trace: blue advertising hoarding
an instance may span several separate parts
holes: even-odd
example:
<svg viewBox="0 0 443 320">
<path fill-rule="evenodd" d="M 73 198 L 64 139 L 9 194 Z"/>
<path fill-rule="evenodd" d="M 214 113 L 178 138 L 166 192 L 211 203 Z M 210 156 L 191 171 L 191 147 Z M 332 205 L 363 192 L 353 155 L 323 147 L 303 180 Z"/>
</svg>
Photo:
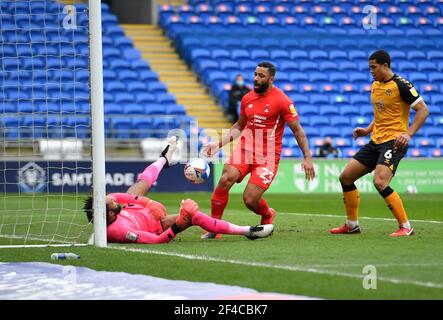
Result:
<svg viewBox="0 0 443 320">
<path fill-rule="evenodd" d="M 0 184 L 0 192 L 48 192 L 52 193 L 63 192 L 72 192 L 77 193 L 90 192 L 92 187 L 92 161 L 66 161 L 62 162 L 58 161 L 5 161 L 0 163 Z M 142 161 L 106 161 L 106 192 L 125 192 L 132 184 L 136 182 L 138 175 L 150 164 Z M 178 164 L 162 170 L 155 184 L 151 187 L 150 192 L 189 192 L 208 191 L 212 192 L 213 188 L 213 178 L 202 184 L 195 185 L 186 180 L 183 173 L 184 168 L 184 164 Z M 211 163 L 211 172 L 214 169 Z"/>
</svg>

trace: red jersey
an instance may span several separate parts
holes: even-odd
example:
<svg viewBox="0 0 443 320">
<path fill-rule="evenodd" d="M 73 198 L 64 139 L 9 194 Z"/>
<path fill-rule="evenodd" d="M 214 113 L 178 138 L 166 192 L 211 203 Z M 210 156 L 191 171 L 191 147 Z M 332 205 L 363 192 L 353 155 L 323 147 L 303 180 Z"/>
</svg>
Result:
<svg viewBox="0 0 443 320">
<path fill-rule="evenodd" d="M 265 156 L 273 154 L 278 162 L 282 148 L 282 139 L 286 122 L 291 122 L 299 119 L 299 116 L 290 98 L 281 90 L 274 86 L 268 93 L 261 95 L 252 90 L 243 97 L 241 102 L 240 115 L 244 115 L 247 119 L 247 123 L 240 138 L 241 148 L 248 151 L 254 151 L 254 153 L 259 153 L 263 152 L 263 156 Z"/>
</svg>

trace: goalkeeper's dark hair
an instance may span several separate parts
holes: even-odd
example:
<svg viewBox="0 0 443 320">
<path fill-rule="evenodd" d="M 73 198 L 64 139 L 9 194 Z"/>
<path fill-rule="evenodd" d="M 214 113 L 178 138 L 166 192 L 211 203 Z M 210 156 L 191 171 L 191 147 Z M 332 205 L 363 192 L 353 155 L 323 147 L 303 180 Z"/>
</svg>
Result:
<svg viewBox="0 0 443 320">
<path fill-rule="evenodd" d="M 276 68 L 275 68 L 274 64 L 273 64 L 269 62 L 261 62 L 256 66 L 259 67 L 267 68 L 271 76 L 275 76 L 276 72 Z"/>
<path fill-rule="evenodd" d="M 87 216 L 89 222 L 93 222 L 93 198 L 91 195 L 84 200 L 84 204 L 83 209 L 85 212 Z"/>
<path fill-rule="evenodd" d="M 376 60 L 376 63 L 382 65 L 385 63 L 387 63 L 387 64 L 390 69 L 391 62 L 391 58 L 388 52 L 384 50 L 379 50 L 371 54 L 371 55 L 368 60 Z"/>
</svg>

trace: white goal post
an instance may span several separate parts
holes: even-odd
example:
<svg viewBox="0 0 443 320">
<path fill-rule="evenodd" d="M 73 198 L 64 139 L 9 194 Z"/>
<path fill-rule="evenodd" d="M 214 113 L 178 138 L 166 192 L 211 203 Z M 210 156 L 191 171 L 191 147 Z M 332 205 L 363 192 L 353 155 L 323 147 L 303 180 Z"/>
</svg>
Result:
<svg viewBox="0 0 443 320">
<path fill-rule="evenodd" d="M 71 1 L 67 4 L 53 0 L 1 0 L 0 5 L 0 247 L 52 245 L 56 246 L 87 245 L 92 233 L 95 246 L 106 247 L 105 174 L 104 109 L 102 59 L 102 33 L 101 12 L 103 8 L 100 0 Z M 90 224 L 83 209 L 84 201 L 89 194 L 79 192 L 76 185 L 67 186 L 58 182 L 65 173 L 91 175 L 94 215 L 94 223 Z"/>
</svg>

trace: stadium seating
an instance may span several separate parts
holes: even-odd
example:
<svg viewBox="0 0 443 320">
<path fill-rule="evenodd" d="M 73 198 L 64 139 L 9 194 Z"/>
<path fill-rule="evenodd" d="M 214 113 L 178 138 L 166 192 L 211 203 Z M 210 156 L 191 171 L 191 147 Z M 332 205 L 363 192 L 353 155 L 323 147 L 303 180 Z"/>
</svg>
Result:
<svg viewBox="0 0 443 320">
<path fill-rule="evenodd" d="M 411 81 L 424 98 L 430 109 L 430 117 L 417 136 L 428 139 L 443 138 L 443 116 L 441 108 L 443 104 L 443 22 L 440 16 L 442 3 L 438 0 L 414 0 L 379 3 L 383 11 L 377 17 L 380 23 L 377 29 L 361 29 L 361 20 L 365 17 L 360 8 L 364 1 L 358 0 L 341 1 L 335 0 L 325 1 L 307 0 L 295 3 L 281 0 L 271 1 L 260 1 L 226 0 L 214 3 L 200 0 L 191 0 L 186 7 L 186 14 L 197 16 L 203 13 L 197 8 L 206 5 L 212 19 L 203 19 L 201 24 L 187 23 L 179 6 L 165 6 L 159 8 L 160 25 L 175 44 L 179 53 L 202 79 L 211 92 L 225 109 L 228 105 L 228 90 L 235 74 L 244 74 L 247 84 L 252 85 L 252 75 L 258 62 L 266 59 L 277 65 L 276 84 L 284 90 L 294 102 L 300 113 L 302 123 L 316 128 L 307 135 L 314 137 L 321 135 L 331 135 L 343 143 L 338 146 L 344 156 L 352 156 L 362 144 L 349 140 L 354 125 L 364 126 L 370 122 L 373 116 L 373 109 L 370 103 L 371 80 L 367 64 L 368 55 L 377 49 L 387 49 L 393 58 L 392 68 L 395 72 Z M 428 145 L 416 145 L 419 152 L 409 152 L 408 156 L 435 156 L 438 152 L 426 152 L 430 150 L 439 150 L 438 143 Z M 284 156 L 294 156 L 295 152 L 290 138 L 284 140 Z M 335 16 L 330 15 L 333 7 Z"/>
<path fill-rule="evenodd" d="M 78 29 L 73 30 L 63 29 L 59 20 L 63 12 L 63 5 L 50 0 L 19 2 L 9 1 L 1 2 L 0 16 L 2 43 L 0 51 L 0 78 L 2 82 L 0 105 L 5 116 L 0 119 L 0 131 L 5 131 L 5 138 L 13 140 L 21 138 L 35 139 L 49 137 L 58 138 L 69 137 L 88 138 L 89 104 L 88 37 L 87 28 L 88 18 L 84 4 L 76 4 Z M 108 4 L 102 3 L 104 87 L 106 134 L 108 138 L 125 139 L 140 138 L 140 134 L 136 134 L 134 128 L 135 124 L 140 127 L 140 122 L 135 120 L 143 117 L 166 118 L 179 115 L 174 124 L 184 129 L 187 121 L 185 109 L 176 103 L 175 97 L 168 93 L 166 85 L 158 80 L 158 74 L 152 71 L 148 62 L 142 59 L 139 51 L 134 48 L 132 40 L 124 35 L 124 31 L 118 24 L 116 16 L 111 13 Z M 41 123 L 38 116 L 30 116 L 47 112 L 63 117 L 61 122 L 52 117 L 47 123 Z M 166 130 L 171 126 L 157 120 L 157 131 Z M 65 129 L 56 136 L 52 136 L 59 125 L 67 125 Z M 18 111 L 25 116 L 14 119 Z M 150 131 L 144 128 L 143 137 Z M 16 130 L 19 126 L 27 128 L 22 130 Z M 144 123 L 152 123 L 152 118 Z M 74 120 L 68 118 L 75 114 Z M 47 124 L 49 129 L 43 130 Z"/>
</svg>

